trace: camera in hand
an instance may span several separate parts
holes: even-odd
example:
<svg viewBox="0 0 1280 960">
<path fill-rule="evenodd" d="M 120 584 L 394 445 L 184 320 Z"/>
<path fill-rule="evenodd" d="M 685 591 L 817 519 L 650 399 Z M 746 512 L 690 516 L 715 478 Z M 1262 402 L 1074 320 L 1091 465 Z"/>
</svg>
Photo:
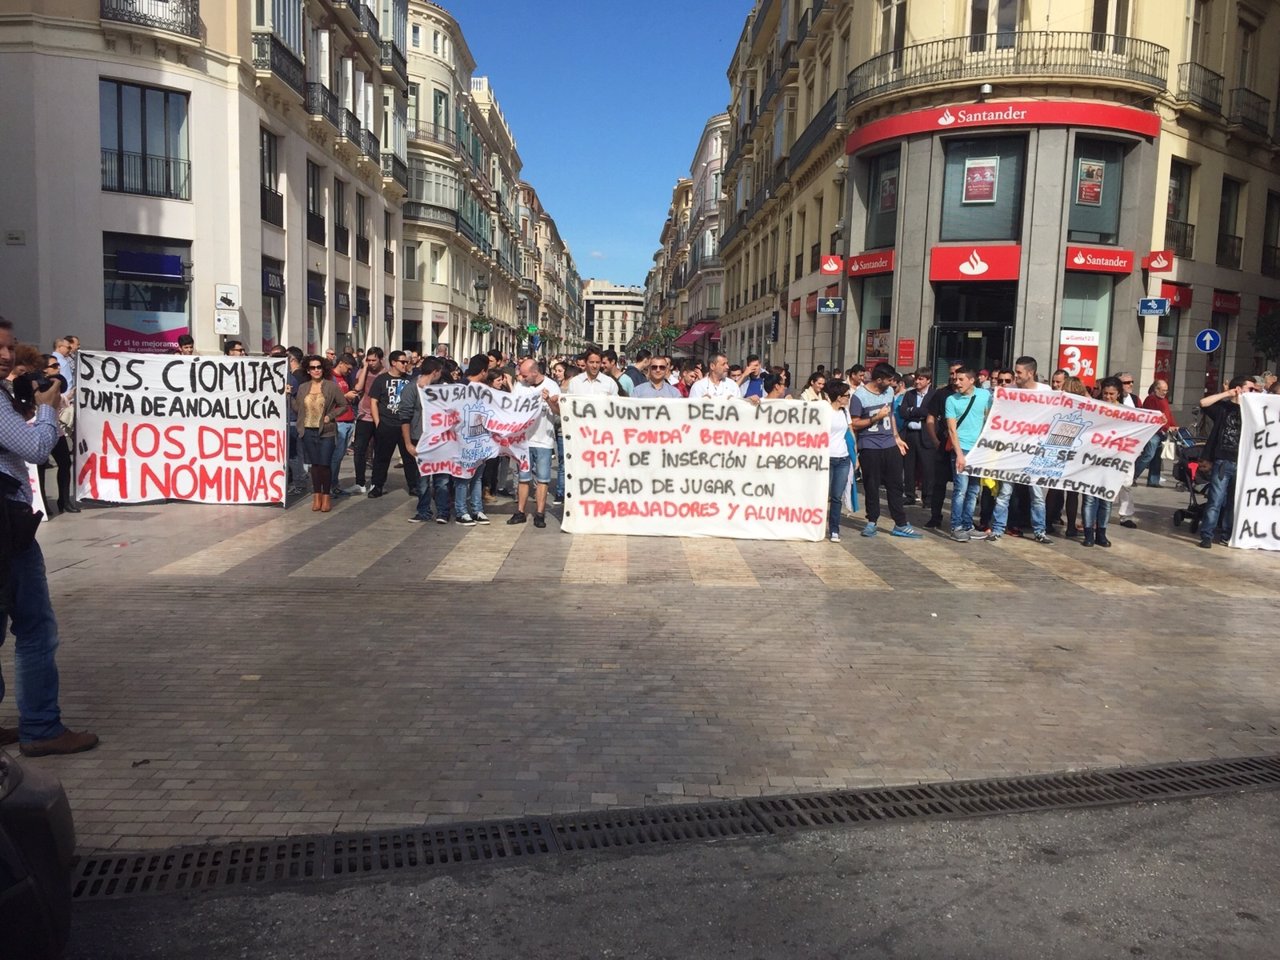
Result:
<svg viewBox="0 0 1280 960">
<path fill-rule="evenodd" d="M 28 372 L 19 375 L 12 380 L 13 390 L 13 395 L 16 401 L 27 408 L 35 405 L 35 394 L 45 391 L 55 382 L 59 384 L 60 392 L 66 392 L 67 382 L 61 375 L 48 376 L 43 373 Z"/>
</svg>

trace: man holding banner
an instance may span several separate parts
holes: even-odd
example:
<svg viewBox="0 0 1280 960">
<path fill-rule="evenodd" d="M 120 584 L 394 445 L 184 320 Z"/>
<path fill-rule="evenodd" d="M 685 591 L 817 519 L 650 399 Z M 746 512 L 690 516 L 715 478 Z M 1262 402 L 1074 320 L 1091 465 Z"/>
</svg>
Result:
<svg viewBox="0 0 1280 960">
<path fill-rule="evenodd" d="M 519 363 L 517 370 L 520 381 L 512 392 L 516 397 L 536 399 L 540 402 L 541 415 L 528 436 L 528 466 L 522 465 L 518 473 L 518 491 L 516 511 L 508 521 L 508 526 L 525 523 L 530 483 L 536 480 L 534 526 L 541 529 L 546 527 L 545 512 L 548 486 L 551 478 L 552 454 L 555 447 L 556 419 L 559 415 L 561 390 L 558 384 L 543 375 L 536 360 L 528 357 Z"/>
<path fill-rule="evenodd" d="M 1234 493 L 1243 428 L 1242 395 L 1256 391 L 1257 387 L 1251 377 L 1239 376 L 1231 380 L 1227 390 L 1202 398 L 1199 405 L 1214 423 L 1202 455 L 1202 461 L 1212 463 L 1206 505 L 1201 519 L 1199 547 L 1210 550 L 1215 538 L 1224 545 L 1230 541 L 1233 524 L 1232 497 Z"/>
</svg>

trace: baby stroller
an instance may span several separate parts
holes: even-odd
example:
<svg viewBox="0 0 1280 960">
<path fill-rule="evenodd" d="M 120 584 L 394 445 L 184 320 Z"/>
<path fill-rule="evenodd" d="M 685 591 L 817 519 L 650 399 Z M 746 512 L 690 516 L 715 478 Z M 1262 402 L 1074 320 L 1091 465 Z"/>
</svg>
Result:
<svg viewBox="0 0 1280 960">
<path fill-rule="evenodd" d="M 1189 521 L 1189 529 L 1193 534 L 1197 532 L 1204 507 L 1198 498 L 1206 495 L 1209 482 L 1209 476 L 1200 476 L 1198 471 L 1199 461 L 1204 452 L 1205 439 L 1192 437 L 1184 427 L 1174 437 L 1177 444 L 1173 473 L 1180 489 L 1184 488 L 1190 493 L 1187 508 L 1174 511 L 1172 519 L 1175 527 L 1180 527 L 1184 521 Z"/>
</svg>

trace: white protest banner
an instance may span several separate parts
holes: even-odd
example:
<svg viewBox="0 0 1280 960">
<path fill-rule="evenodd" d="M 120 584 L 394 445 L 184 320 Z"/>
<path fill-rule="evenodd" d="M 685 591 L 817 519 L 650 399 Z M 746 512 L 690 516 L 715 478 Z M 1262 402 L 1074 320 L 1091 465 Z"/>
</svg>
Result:
<svg viewBox="0 0 1280 960">
<path fill-rule="evenodd" d="M 424 426 L 417 449 L 421 475 L 448 474 L 456 478 L 467 479 L 488 459 L 501 456 L 511 456 L 522 470 L 528 470 L 527 440 L 542 414 L 543 402 L 538 396 L 521 397 L 480 384 L 431 385 L 420 389 Z"/>
<path fill-rule="evenodd" d="M 1018 389 L 999 387 L 994 392 L 992 410 L 973 449 L 965 455 L 967 473 L 979 477 L 1082 493 L 1112 502 L 1121 488 L 1132 480 L 1134 462 L 1150 438 L 1165 422 L 1162 414 L 1059 391 Z"/>
<path fill-rule="evenodd" d="M 219 504 L 284 503 L 286 488 L 287 433 L 287 365 L 285 359 L 115 354 L 79 352 L 76 385 L 76 481 L 78 498 L 108 502 L 134 503 L 166 499 Z"/>
<path fill-rule="evenodd" d="M 829 404 L 792 401 L 702 401 L 564 396 L 560 401 L 566 457 L 566 499 L 562 528 L 569 533 L 675 536 L 818 541 L 824 538 L 827 509 Z"/>
<path fill-rule="evenodd" d="M 1242 420 L 1235 486 L 1235 505 L 1231 546 L 1247 549 L 1280 550 L 1280 395 L 1247 393 L 1240 396 Z"/>
<path fill-rule="evenodd" d="M 47 510 L 44 500 L 39 474 L 39 467 L 35 464 L 28 463 L 28 478 L 32 496 L 32 511 L 42 513 L 42 523 L 48 520 Z"/>
</svg>

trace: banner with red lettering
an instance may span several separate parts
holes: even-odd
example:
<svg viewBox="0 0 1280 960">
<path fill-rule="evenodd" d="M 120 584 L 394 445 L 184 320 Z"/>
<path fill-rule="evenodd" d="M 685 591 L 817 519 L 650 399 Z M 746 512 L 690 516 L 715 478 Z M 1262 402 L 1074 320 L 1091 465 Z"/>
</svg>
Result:
<svg viewBox="0 0 1280 960">
<path fill-rule="evenodd" d="M 121 504 L 171 500 L 224 504 L 283 504 L 286 493 L 287 430 L 286 359 L 148 355 L 81 351 L 78 355 L 75 390 L 76 418 L 74 457 L 78 498 Z"/>
<path fill-rule="evenodd" d="M 568 533 L 820 541 L 824 538 L 828 495 L 828 434 L 832 410 L 829 403 L 782 400 L 754 404 L 741 400 L 698 401 L 565 396 L 560 402 L 566 457 L 566 497 L 562 527 Z"/>
<path fill-rule="evenodd" d="M 1000 387 L 994 391 L 992 408 L 976 444 L 966 456 L 965 473 L 981 477 L 1076 492 L 1114 501 L 1121 488 L 1132 481 L 1134 462 L 1152 435 L 1164 425 L 1163 414 L 1058 391 L 1022 390 Z"/>
<path fill-rule="evenodd" d="M 460 479 L 469 479 L 488 459 L 511 456 L 520 470 L 529 470 L 528 439 L 538 425 L 545 404 L 539 396 L 498 391 L 483 384 L 462 383 L 420 388 L 423 413 L 423 429 L 417 449 L 421 475 L 447 474 Z"/>
<path fill-rule="evenodd" d="M 1243 549 L 1280 550 L 1280 396 L 1246 392 L 1239 397 L 1242 417 L 1235 483 L 1235 506 L 1230 544 Z M 1202 530 L 1201 535 L 1211 535 L 1214 531 Z"/>
</svg>

